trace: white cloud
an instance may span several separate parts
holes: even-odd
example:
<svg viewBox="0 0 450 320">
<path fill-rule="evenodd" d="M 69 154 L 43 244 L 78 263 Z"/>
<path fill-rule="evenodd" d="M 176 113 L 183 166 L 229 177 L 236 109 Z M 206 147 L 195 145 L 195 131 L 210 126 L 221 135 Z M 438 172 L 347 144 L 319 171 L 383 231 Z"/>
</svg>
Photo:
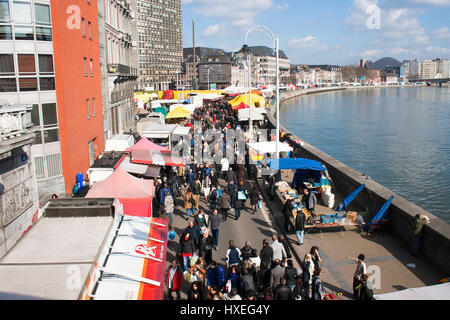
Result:
<svg viewBox="0 0 450 320">
<path fill-rule="evenodd" d="M 203 31 L 203 36 L 210 37 L 214 36 L 218 34 L 224 30 L 225 26 L 224 24 L 215 24 L 207 27 L 208 28 Z"/>
<path fill-rule="evenodd" d="M 418 3 L 426 4 L 428 5 L 445 6 L 450 6 L 450 0 L 413 0 L 413 2 Z"/>
<path fill-rule="evenodd" d="M 432 32 L 432 35 L 438 39 L 445 39 L 450 40 L 450 31 L 448 27 L 444 27 L 439 29 L 438 29 Z"/>
<path fill-rule="evenodd" d="M 320 44 L 318 40 L 314 37 L 312 36 L 308 36 L 304 38 L 294 38 L 290 40 L 289 39 L 288 46 L 295 49 L 306 49 L 312 51 L 325 51 L 329 49 L 330 48 L 326 45 Z"/>
<path fill-rule="evenodd" d="M 253 25 L 257 16 L 273 7 L 274 0 L 196 0 L 184 0 L 185 3 L 192 4 L 198 4 L 194 11 L 199 14 L 203 15 L 205 17 L 222 19 L 223 21 L 228 23 L 233 26 L 240 27 L 247 27 Z"/>
<path fill-rule="evenodd" d="M 284 11 L 288 9 L 289 8 L 289 4 L 286 2 L 284 1 L 275 5 L 274 6 L 275 10 L 280 11 Z"/>
</svg>

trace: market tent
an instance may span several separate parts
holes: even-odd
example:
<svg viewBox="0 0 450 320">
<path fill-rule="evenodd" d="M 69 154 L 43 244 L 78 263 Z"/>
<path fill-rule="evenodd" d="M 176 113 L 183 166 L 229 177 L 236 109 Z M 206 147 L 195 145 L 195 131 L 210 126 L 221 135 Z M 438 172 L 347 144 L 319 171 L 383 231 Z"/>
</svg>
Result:
<svg viewBox="0 0 450 320">
<path fill-rule="evenodd" d="M 382 294 L 374 295 L 374 300 L 450 300 L 450 283 L 449 282 L 441 284 L 432 286 L 421 287 L 403 290 L 395 292 Z"/>
<path fill-rule="evenodd" d="M 191 114 L 191 112 L 185 109 L 181 106 L 178 107 L 170 112 L 166 115 L 166 119 L 185 118 L 189 117 Z"/>
<path fill-rule="evenodd" d="M 144 137 L 142 137 L 135 145 L 131 147 L 126 149 L 126 151 L 141 150 L 161 151 L 170 152 L 170 151 L 167 147 L 161 146 L 151 141 Z"/>
<path fill-rule="evenodd" d="M 279 159 L 273 159 L 269 161 L 269 165 L 272 169 L 277 170 L 302 169 L 321 171 L 326 171 L 326 167 L 320 162 L 313 160 L 301 158 L 283 158 Z"/>
<path fill-rule="evenodd" d="M 133 163 L 153 165 L 166 166 L 185 166 L 185 160 L 176 153 L 168 152 L 155 151 L 149 150 L 136 149 L 131 151 L 131 162 Z"/>
<path fill-rule="evenodd" d="M 243 95 L 238 96 L 228 102 L 232 107 L 235 111 L 237 107 L 242 108 L 241 104 L 245 104 L 243 106 L 247 109 L 250 104 L 250 95 L 246 94 L 241 94 Z M 249 107 L 261 107 L 261 108 L 265 107 L 265 98 L 257 94 L 251 94 L 251 106 Z"/>
<path fill-rule="evenodd" d="M 93 265 L 80 295 L 83 300 L 164 300 L 165 276 L 165 268 L 167 253 L 168 227 L 169 220 L 141 217 L 132 217 L 125 215 L 127 210 L 120 205 L 115 205 L 115 213 L 113 227 L 106 238 L 97 260 Z"/>
<path fill-rule="evenodd" d="M 152 178 L 156 178 L 160 176 L 160 167 L 155 165 L 147 165 L 132 163 L 130 157 L 126 156 L 125 156 L 123 161 L 120 163 L 119 167 L 129 173 L 137 174 L 140 175 Z"/>
<path fill-rule="evenodd" d="M 265 154 L 272 154 L 276 153 L 276 141 L 270 141 L 266 142 L 258 142 L 248 143 L 249 151 L 250 158 L 254 161 L 261 160 L 263 159 Z M 289 145 L 285 143 L 279 142 L 279 152 L 292 152 L 293 148 L 289 146 Z"/>
<path fill-rule="evenodd" d="M 146 217 L 152 217 L 153 182 L 153 180 L 146 180 L 137 178 L 131 175 L 121 168 L 119 167 L 114 172 L 114 173 L 104 180 L 94 183 L 85 198 L 117 198 L 122 204 L 127 215 Z"/>
<path fill-rule="evenodd" d="M 138 93 L 140 94 L 135 94 L 134 97 L 137 101 L 141 101 L 145 103 L 147 103 L 150 99 L 152 97 L 151 94 L 145 93 Z"/>
<path fill-rule="evenodd" d="M 249 121 L 249 118 L 253 119 L 251 120 L 261 121 L 265 119 L 264 114 L 268 113 L 267 112 L 264 108 L 249 108 L 247 109 L 242 109 L 238 111 L 238 117 L 239 121 Z"/>
</svg>

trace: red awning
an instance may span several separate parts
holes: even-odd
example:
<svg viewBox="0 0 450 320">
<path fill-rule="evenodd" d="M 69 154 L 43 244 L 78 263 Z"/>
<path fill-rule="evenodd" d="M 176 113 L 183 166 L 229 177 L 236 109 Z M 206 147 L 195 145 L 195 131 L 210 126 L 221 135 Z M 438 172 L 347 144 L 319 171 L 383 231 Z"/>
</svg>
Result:
<svg viewBox="0 0 450 320">
<path fill-rule="evenodd" d="M 137 149 L 131 151 L 131 162 L 134 163 L 153 165 L 168 166 L 185 166 L 185 160 L 181 157 L 176 154 L 177 153 L 146 150 Z"/>
</svg>

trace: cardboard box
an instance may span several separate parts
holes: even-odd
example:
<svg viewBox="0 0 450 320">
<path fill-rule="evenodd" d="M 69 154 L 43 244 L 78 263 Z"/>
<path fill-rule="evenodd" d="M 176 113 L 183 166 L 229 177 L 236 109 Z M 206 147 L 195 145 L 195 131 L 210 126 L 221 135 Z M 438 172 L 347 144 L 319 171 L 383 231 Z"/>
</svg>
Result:
<svg viewBox="0 0 450 320">
<path fill-rule="evenodd" d="M 347 211 L 346 219 L 352 223 L 355 223 L 356 222 L 357 214 L 358 216 L 357 212 L 349 211 L 348 213 Z"/>
</svg>

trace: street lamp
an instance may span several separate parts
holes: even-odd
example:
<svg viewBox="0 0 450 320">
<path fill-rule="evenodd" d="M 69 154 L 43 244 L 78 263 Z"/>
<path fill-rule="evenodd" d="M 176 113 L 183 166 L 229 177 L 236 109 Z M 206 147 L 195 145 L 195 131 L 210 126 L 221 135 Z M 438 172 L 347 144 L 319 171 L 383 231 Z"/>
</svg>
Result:
<svg viewBox="0 0 450 320">
<path fill-rule="evenodd" d="M 209 79 L 210 72 L 210 68 L 209 67 L 207 68 L 208 74 L 208 90 L 210 90 L 210 77 Z"/>
<path fill-rule="evenodd" d="M 254 31 L 258 31 L 262 32 L 268 36 L 273 43 L 273 47 L 276 52 L 276 159 L 279 159 L 279 132 L 280 134 L 279 127 L 279 70 L 279 40 L 278 35 L 275 36 L 271 30 L 267 27 L 258 25 L 250 28 L 247 32 L 245 36 L 245 45 L 247 44 L 247 40 L 248 34 Z"/>
<path fill-rule="evenodd" d="M 249 114 L 249 129 L 252 136 L 253 138 L 253 122 L 251 116 L 251 109 L 250 111 L 252 104 L 252 95 L 251 90 L 252 86 L 251 67 L 251 54 L 247 44 L 244 44 L 242 48 L 242 53 L 247 57 L 248 75 L 248 94 L 249 100 L 248 98 Z M 245 101 L 247 102 L 247 98 Z"/>
</svg>

